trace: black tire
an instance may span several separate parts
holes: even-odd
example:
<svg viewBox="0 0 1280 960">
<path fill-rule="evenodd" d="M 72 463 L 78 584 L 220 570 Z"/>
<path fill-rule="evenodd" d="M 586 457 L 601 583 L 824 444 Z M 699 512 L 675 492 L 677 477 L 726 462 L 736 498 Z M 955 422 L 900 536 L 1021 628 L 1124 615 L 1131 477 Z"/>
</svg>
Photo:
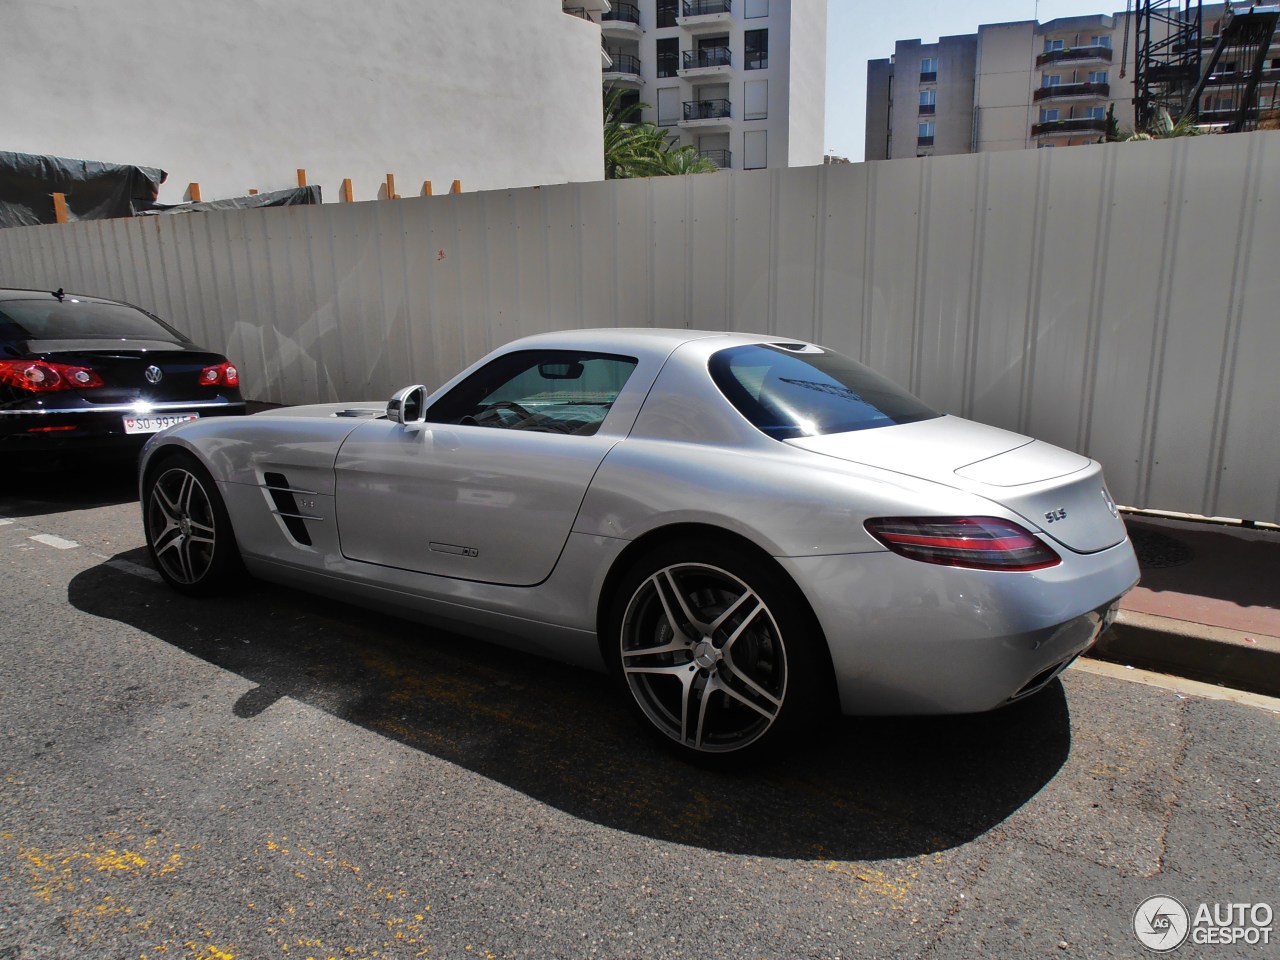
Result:
<svg viewBox="0 0 1280 960">
<path fill-rule="evenodd" d="M 142 492 L 142 502 L 146 540 L 153 563 L 164 580 L 175 590 L 191 596 L 207 596 L 222 592 L 239 580 L 243 570 L 229 516 L 215 482 L 205 467 L 190 453 L 177 451 L 165 454 L 148 469 Z"/>
<path fill-rule="evenodd" d="M 813 616 L 798 590 L 770 560 L 739 548 L 690 539 L 663 544 L 638 559 L 618 584 L 608 618 L 604 649 L 607 661 L 647 728 L 684 758 L 705 764 L 734 766 L 764 759 L 801 734 L 821 711 L 828 693 L 825 642 Z"/>
</svg>

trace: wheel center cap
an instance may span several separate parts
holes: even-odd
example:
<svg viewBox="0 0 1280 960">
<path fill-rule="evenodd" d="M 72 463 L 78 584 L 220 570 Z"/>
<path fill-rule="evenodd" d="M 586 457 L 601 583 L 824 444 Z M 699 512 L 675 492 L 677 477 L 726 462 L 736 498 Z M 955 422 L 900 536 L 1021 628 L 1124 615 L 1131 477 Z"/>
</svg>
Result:
<svg viewBox="0 0 1280 960">
<path fill-rule="evenodd" d="M 183 536 L 190 536 L 191 532 L 191 522 L 189 518 L 184 517 L 179 522 L 179 527 L 180 531 Z"/>
<path fill-rule="evenodd" d="M 701 669 L 713 669 L 722 659 L 721 651 L 708 639 L 703 639 L 693 648 L 693 660 Z"/>
</svg>

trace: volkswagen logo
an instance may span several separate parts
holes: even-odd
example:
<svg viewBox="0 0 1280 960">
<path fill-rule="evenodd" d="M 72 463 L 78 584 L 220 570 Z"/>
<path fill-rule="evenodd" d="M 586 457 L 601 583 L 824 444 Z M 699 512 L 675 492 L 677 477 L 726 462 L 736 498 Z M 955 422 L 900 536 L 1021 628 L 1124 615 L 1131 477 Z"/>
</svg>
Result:
<svg viewBox="0 0 1280 960">
<path fill-rule="evenodd" d="M 155 384 L 159 383 L 163 377 L 163 372 L 158 366 L 150 365 L 144 370 L 144 376 L 148 383 Z"/>
</svg>

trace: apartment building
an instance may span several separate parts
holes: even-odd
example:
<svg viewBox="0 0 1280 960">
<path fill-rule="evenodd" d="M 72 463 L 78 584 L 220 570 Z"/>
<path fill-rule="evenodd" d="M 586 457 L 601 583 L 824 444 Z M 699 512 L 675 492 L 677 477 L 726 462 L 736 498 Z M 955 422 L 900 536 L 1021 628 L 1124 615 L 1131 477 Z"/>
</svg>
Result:
<svg viewBox="0 0 1280 960">
<path fill-rule="evenodd" d="M 897 41 L 892 58 L 868 61 L 865 156 L 866 160 L 1083 145 L 1099 142 L 1107 132 L 1109 110 L 1122 130 L 1134 126 L 1135 56 L 1139 35 L 1135 12 L 1067 17 L 1043 23 L 1031 21 L 981 25 L 975 34 L 943 37 L 931 45 L 914 39 Z M 1200 101 L 1200 118 L 1210 125 L 1239 105 L 1246 51 L 1228 46 L 1207 79 Z M 1199 44 L 1206 59 L 1233 13 L 1222 3 L 1203 5 Z M 1257 102 L 1265 109 L 1276 99 L 1275 83 L 1280 80 L 1280 48 L 1273 47 Z M 1257 4 L 1234 4 L 1243 15 Z"/>
<path fill-rule="evenodd" d="M 608 10 L 598 14 L 606 60 L 601 77 L 606 90 L 621 90 L 623 104 L 644 104 L 640 118 L 667 129 L 676 145 L 691 145 L 724 169 L 751 169 L 822 164 L 823 156 L 826 50 L 826 0 L 611 0 Z M 565 10 L 594 18 L 589 8 L 565 0 Z"/>
</svg>

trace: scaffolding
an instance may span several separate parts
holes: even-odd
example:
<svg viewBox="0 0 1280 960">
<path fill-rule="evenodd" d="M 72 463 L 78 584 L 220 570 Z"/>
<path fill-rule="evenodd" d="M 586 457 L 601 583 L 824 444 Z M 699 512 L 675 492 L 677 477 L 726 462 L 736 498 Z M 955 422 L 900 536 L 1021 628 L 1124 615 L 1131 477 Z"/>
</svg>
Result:
<svg viewBox="0 0 1280 960">
<path fill-rule="evenodd" d="M 1213 31 L 1205 36 L 1201 0 L 1138 0 L 1133 16 L 1135 47 L 1134 51 L 1135 119 L 1138 130 L 1148 130 L 1164 116 L 1175 123 L 1185 120 L 1233 133 L 1257 128 L 1259 116 L 1259 91 L 1280 82 L 1280 70 L 1267 70 L 1267 56 L 1280 15 L 1280 3 L 1227 3 Z M 1276 90 L 1270 90 L 1268 99 L 1274 101 Z"/>
<path fill-rule="evenodd" d="M 1163 109 L 1170 118 L 1180 118 L 1201 78 L 1202 56 L 1202 5 L 1200 0 L 1138 0 L 1134 16 L 1135 55 L 1134 60 L 1135 116 L 1136 130 L 1148 130 Z"/>
<path fill-rule="evenodd" d="M 1256 129 L 1259 117 L 1259 90 L 1265 79 L 1274 87 L 1276 82 L 1269 77 L 1275 72 L 1267 70 L 1267 56 L 1280 15 L 1280 5 L 1253 3 L 1247 7 L 1227 8 L 1200 77 L 1180 116 L 1190 117 L 1202 124 L 1210 124 L 1227 132 L 1239 132 Z"/>
</svg>

